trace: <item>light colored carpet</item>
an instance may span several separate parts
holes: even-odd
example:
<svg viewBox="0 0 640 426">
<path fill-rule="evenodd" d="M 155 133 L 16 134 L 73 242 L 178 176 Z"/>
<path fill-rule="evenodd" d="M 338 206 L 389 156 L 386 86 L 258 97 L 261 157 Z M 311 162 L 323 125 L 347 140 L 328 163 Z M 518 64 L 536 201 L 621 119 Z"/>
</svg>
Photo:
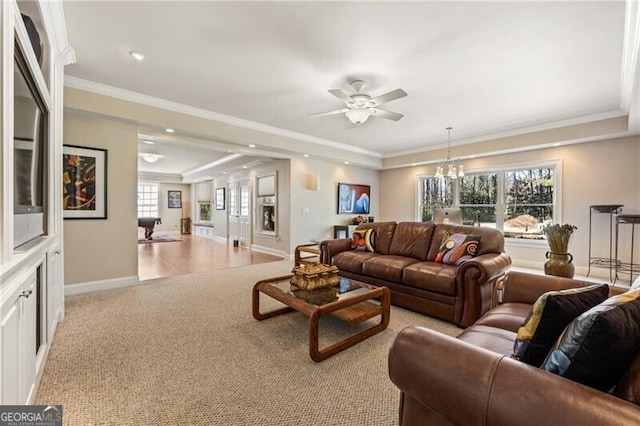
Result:
<svg viewBox="0 0 640 426">
<path fill-rule="evenodd" d="M 73 296 L 66 299 L 66 319 L 58 326 L 36 398 L 36 404 L 62 404 L 65 425 L 393 425 L 398 423 L 399 392 L 388 378 L 387 359 L 388 349 L 397 333 L 407 325 L 418 324 L 453 335 L 462 331 L 453 325 L 392 306 L 390 325 L 386 330 L 320 363 L 313 362 L 308 355 L 308 319 L 299 313 L 292 313 L 262 321 L 255 321 L 251 314 L 251 288 L 257 280 L 288 273 L 293 265 L 288 260 L 203 273 L 150 280 L 138 286 Z M 327 341 L 349 330 L 347 325 L 334 318 L 329 318 L 320 324 Z"/>
</svg>

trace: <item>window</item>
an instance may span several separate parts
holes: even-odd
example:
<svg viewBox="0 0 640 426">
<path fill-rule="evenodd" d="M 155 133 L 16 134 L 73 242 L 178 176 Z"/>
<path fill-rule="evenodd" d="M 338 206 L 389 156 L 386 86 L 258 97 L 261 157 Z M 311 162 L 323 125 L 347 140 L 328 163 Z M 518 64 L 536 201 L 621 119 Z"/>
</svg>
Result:
<svg viewBox="0 0 640 426">
<path fill-rule="evenodd" d="M 504 232 L 505 237 L 529 239 L 544 239 L 540 227 L 546 223 L 559 220 L 559 212 L 556 204 L 558 183 L 556 163 L 513 168 L 487 172 L 469 173 L 463 177 L 455 180 L 447 178 L 419 177 L 419 216 L 422 221 L 432 220 L 434 207 L 458 207 L 462 209 L 464 223 L 468 225 L 478 225 L 495 228 Z"/>
<path fill-rule="evenodd" d="M 138 182 L 138 217 L 158 217 L 158 186 L 156 183 Z"/>
</svg>

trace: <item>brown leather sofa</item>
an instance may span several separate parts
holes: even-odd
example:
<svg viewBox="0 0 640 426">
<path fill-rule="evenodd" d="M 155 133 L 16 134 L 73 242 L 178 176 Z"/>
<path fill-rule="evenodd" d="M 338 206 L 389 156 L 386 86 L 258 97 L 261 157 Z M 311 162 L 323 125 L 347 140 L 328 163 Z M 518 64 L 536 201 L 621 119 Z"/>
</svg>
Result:
<svg viewBox="0 0 640 426">
<path fill-rule="evenodd" d="M 543 292 L 593 284 L 577 280 L 510 272 L 504 286 L 503 303 L 487 312 L 482 318 L 455 338 L 421 327 L 408 327 L 397 336 L 389 352 L 389 376 L 401 391 L 400 426 L 425 425 L 536 425 L 640 425 L 640 352 L 616 386 L 613 394 L 602 392 L 526 364 L 511 358 L 517 329 L 522 325 L 533 303 Z M 622 289 L 611 287 L 610 295 L 621 293 Z"/>
<path fill-rule="evenodd" d="M 422 222 L 380 222 L 361 224 L 357 229 L 375 229 L 375 252 L 352 251 L 350 238 L 324 241 L 320 245 L 322 263 L 336 265 L 341 276 L 389 288 L 393 304 L 465 327 L 473 323 L 491 307 L 492 289 L 497 279 L 504 276 L 511 264 L 511 258 L 504 253 L 504 238 L 501 232 L 490 228 Z M 434 262 L 445 233 L 458 233 L 481 236 L 477 256 L 457 266 Z"/>
</svg>

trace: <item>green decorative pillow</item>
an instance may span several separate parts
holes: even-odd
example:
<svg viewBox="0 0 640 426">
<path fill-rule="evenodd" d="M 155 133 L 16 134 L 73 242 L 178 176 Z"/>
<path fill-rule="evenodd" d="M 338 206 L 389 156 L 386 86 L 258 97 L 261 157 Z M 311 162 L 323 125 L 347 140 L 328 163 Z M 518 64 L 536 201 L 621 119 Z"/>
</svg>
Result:
<svg viewBox="0 0 640 426">
<path fill-rule="evenodd" d="M 522 327 L 520 327 L 517 334 L 512 357 L 533 366 L 540 367 L 551 349 L 566 326 L 578 316 L 607 299 L 609 289 L 607 284 L 598 284 L 585 287 L 546 292 L 537 299 Z"/>
<path fill-rule="evenodd" d="M 363 251 L 374 252 L 375 233 L 372 229 L 368 229 L 364 230 L 357 230 L 353 231 L 352 237 L 351 248 L 357 251 Z"/>
<path fill-rule="evenodd" d="M 452 265 L 459 265 L 465 261 L 475 257 L 477 252 L 481 237 L 479 236 L 456 233 L 450 235 L 445 234 L 445 235 L 434 262 Z"/>
<path fill-rule="evenodd" d="M 640 288 L 610 298 L 574 319 L 564 331 L 559 341 L 544 362 L 543 369 L 602 391 L 607 392 L 618 382 L 637 354 L 640 347 Z"/>
</svg>

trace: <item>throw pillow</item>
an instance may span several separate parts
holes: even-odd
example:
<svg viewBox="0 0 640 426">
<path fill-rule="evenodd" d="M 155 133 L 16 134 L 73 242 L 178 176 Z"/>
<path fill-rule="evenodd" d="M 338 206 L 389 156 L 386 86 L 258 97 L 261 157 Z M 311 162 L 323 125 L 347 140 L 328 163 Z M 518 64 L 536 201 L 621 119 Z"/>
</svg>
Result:
<svg viewBox="0 0 640 426">
<path fill-rule="evenodd" d="M 640 345 L 640 290 L 633 290 L 610 298 L 574 319 L 564 331 L 559 341 L 544 362 L 543 369 L 602 391 L 607 392 L 618 382 L 638 352 Z"/>
<path fill-rule="evenodd" d="M 598 284 L 585 287 L 546 292 L 537 299 L 522 327 L 518 329 L 512 357 L 533 366 L 540 367 L 556 341 L 566 327 L 576 317 L 607 299 L 609 288 L 607 284 Z"/>
<path fill-rule="evenodd" d="M 374 252 L 375 234 L 373 229 L 368 229 L 364 230 L 357 230 L 353 231 L 352 237 L 351 248 L 357 251 L 363 251 Z"/>
<path fill-rule="evenodd" d="M 481 237 L 479 236 L 455 233 L 444 238 L 435 260 L 438 263 L 442 263 L 452 265 L 459 265 L 465 261 L 475 257 L 477 252 Z"/>
</svg>

